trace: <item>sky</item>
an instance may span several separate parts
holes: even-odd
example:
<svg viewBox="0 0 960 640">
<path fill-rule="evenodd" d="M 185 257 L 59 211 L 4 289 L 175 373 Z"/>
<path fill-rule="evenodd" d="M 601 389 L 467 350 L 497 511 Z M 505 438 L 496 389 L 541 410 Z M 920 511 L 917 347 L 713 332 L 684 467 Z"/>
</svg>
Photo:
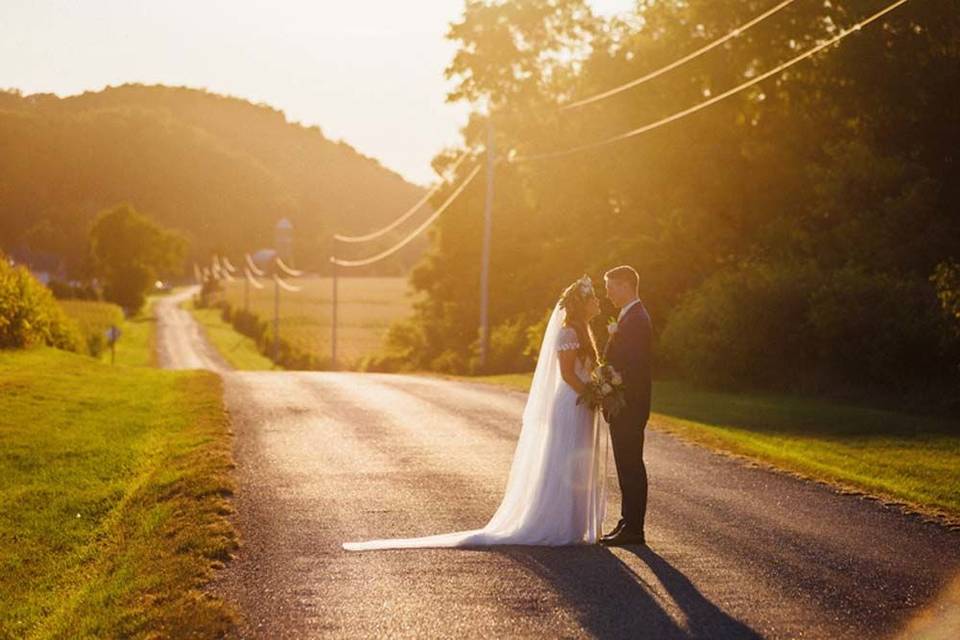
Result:
<svg viewBox="0 0 960 640">
<path fill-rule="evenodd" d="M 429 162 L 443 147 L 457 144 L 467 113 L 466 106 L 446 104 L 445 96 L 451 85 L 442 76 L 454 53 L 454 46 L 444 38 L 449 23 L 462 17 L 463 0 L 165 0 L 0 0 L 0 88 L 21 90 L 25 94 L 47 92 L 65 96 L 130 82 L 196 87 L 265 103 L 284 111 L 289 121 L 320 126 L 328 138 L 345 141 L 417 184 L 427 184 L 436 179 Z M 599 14 L 610 15 L 631 9 L 636 0 L 589 0 Z"/>
</svg>

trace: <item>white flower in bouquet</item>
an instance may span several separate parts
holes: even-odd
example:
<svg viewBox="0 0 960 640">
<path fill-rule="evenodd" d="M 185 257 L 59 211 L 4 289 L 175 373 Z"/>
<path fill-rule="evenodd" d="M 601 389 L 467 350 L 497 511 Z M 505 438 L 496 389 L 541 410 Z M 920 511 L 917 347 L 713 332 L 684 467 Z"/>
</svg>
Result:
<svg viewBox="0 0 960 640">
<path fill-rule="evenodd" d="M 605 416 L 616 416 L 626 404 L 622 386 L 622 379 L 619 373 L 609 364 L 603 364 L 593 370 L 591 377 L 592 379 L 578 399 L 577 404 L 585 404 L 594 409 L 603 408 Z"/>
</svg>

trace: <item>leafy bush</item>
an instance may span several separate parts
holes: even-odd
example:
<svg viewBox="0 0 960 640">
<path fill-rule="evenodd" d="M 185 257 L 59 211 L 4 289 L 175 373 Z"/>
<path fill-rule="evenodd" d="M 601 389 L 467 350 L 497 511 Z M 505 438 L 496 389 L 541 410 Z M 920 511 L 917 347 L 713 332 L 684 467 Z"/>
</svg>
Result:
<svg viewBox="0 0 960 640">
<path fill-rule="evenodd" d="M 468 372 L 468 359 L 461 353 L 452 349 L 446 349 L 431 361 L 429 366 L 430 370 L 441 373 L 454 374 L 463 374 Z"/>
<path fill-rule="evenodd" d="M 223 302 L 219 305 L 222 310 L 221 314 L 223 319 L 231 324 L 238 332 L 251 338 L 260 345 L 265 339 L 268 327 L 268 323 L 258 317 L 255 313 L 241 309 L 234 309 L 227 302 Z"/>
<path fill-rule="evenodd" d="M 272 323 L 262 319 L 253 312 L 233 307 L 226 301 L 220 301 L 213 305 L 221 309 L 221 316 L 224 321 L 229 323 L 240 333 L 253 339 L 256 343 L 259 352 L 284 368 L 303 370 L 325 370 L 331 367 L 330 357 L 314 354 L 310 349 L 301 346 L 294 337 L 281 335 L 275 354 Z M 202 299 L 195 298 L 199 306 Z"/>
<path fill-rule="evenodd" d="M 776 265 L 749 263 L 717 273 L 684 297 L 669 320 L 658 345 L 666 364 L 688 379 L 718 386 L 745 386 L 820 391 L 827 389 L 846 391 L 882 388 L 906 390 L 944 379 L 957 352 L 957 340 L 952 338 L 932 285 L 922 279 L 871 273 L 853 267 L 827 272 L 811 264 Z"/>
<path fill-rule="evenodd" d="M 149 218 L 139 213 L 126 203 L 99 213 L 90 230 L 90 247 L 92 262 L 97 275 L 104 283 L 104 295 L 106 299 L 120 305 L 132 315 L 144 305 L 146 293 L 160 275 L 176 273 L 185 253 L 186 241 L 179 233 L 162 228 Z"/>
<path fill-rule="evenodd" d="M 86 300 L 64 300 L 59 303 L 68 316 L 76 322 L 85 340 L 88 352 L 91 356 L 98 357 L 108 346 L 106 332 L 110 326 L 120 326 L 124 320 L 123 310 L 116 304 Z"/>
<path fill-rule="evenodd" d="M 25 267 L 13 267 L 0 253 L 0 348 L 22 348 L 39 344 L 43 344 L 70 351 L 78 352 L 82 350 L 83 340 L 76 324 L 68 317 L 57 303 L 50 291 L 33 277 Z"/>
<path fill-rule="evenodd" d="M 692 381 L 727 386 L 793 381 L 806 369 L 813 356 L 803 345 L 809 294 L 817 279 L 813 267 L 772 265 L 755 263 L 717 273 L 685 296 L 667 322 L 658 349 L 667 365 Z"/>
<path fill-rule="evenodd" d="M 95 288 L 89 284 L 74 284 L 57 280 L 51 280 L 47 285 L 57 300 L 98 300 L 99 296 Z"/>
<path fill-rule="evenodd" d="M 955 335 L 960 336 L 960 264 L 952 260 L 939 263 L 930 279 L 934 285 L 942 308 L 952 326 Z"/>
<path fill-rule="evenodd" d="M 385 353 L 370 356 L 361 361 L 360 369 L 364 371 L 388 372 L 409 371 L 424 367 L 425 364 L 419 356 L 418 349 L 422 343 L 424 334 L 422 328 L 413 322 L 409 321 L 399 321 L 390 326 L 385 341 Z"/>
<path fill-rule="evenodd" d="M 552 309 L 548 309 L 545 314 L 535 323 L 527 327 L 526 332 L 526 344 L 524 348 L 524 354 L 534 363 L 536 362 L 548 323 L 553 311 Z"/>
<path fill-rule="evenodd" d="M 924 385 L 943 375 L 956 348 L 955 340 L 951 340 L 947 319 L 940 309 L 935 291 L 930 283 L 918 278 L 896 277 L 884 274 L 869 274 L 860 269 L 846 268 L 834 273 L 811 293 L 807 316 L 811 342 L 815 345 L 820 367 L 829 381 L 837 383 L 846 379 L 881 388 L 906 388 Z"/>
<path fill-rule="evenodd" d="M 530 336 L 531 324 L 530 318 L 524 314 L 493 327 L 490 336 L 490 347 L 485 370 L 489 372 L 504 373 L 510 373 L 531 371 L 535 367 L 539 339 L 532 351 L 529 347 L 531 340 Z M 479 368 L 477 363 L 473 368 Z M 542 330 L 539 338 L 542 339 Z"/>
</svg>

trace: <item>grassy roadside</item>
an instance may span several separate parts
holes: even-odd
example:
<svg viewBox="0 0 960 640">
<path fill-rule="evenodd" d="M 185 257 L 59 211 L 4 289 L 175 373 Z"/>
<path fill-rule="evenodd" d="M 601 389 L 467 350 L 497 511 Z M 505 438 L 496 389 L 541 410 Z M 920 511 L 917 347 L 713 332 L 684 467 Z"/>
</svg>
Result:
<svg viewBox="0 0 960 640">
<path fill-rule="evenodd" d="M 190 312 L 203 329 L 209 341 L 225 360 L 234 368 L 240 370 L 268 370 L 277 368 L 271 360 L 260 353 L 254 340 L 236 331 L 230 323 L 223 321 L 219 308 L 197 308 L 192 299 L 184 303 L 184 308 Z"/>
<path fill-rule="evenodd" d="M 0 351 L 0 494 L 0 638 L 216 637 L 229 628 L 235 614 L 223 603 L 205 594 L 202 589 L 213 568 L 226 559 L 237 542 L 226 516 L 230 510 L 230 445 L 219 377 L 202 371 L 175 372 L 108 364 L 83 356 L 45 348 L 22 351 Z M 133 341 L 149 344 L 150 325 L 145 321 Z"/>
<path fill-rule="evenodd" d="M 120 327 L 122 333 L 116 344 L 116 363 L 130 366 L 145 367 L 157 367 L 156 328 L 156 320 L 152 308 L 157 298 L 149 296 L 143 309 L 135 316 L 126 319 Z M 110 352 L 108 347 L 100 357 L 104 362 L 110 363 Z"/>
<path fill-rule="evenodd" d="M 655 383 L 652 426 L 722 452 L 747 457 L 802 476 L 905 505 L 918 512 L 939 516 L 955 524 L 960 523 L 960 426 L 945 419 L 912 415 L 785 395 L 739 394 L 703 391 L 678 382 L 659 381 Z M 470 378 L 474 380 L 526 391 L 530 381 L 529 373 Z"/>
<path fill-rule="evenodd" d="M 116 363 L 132 366 L 151 367 L 156 365 L 155 320 L 152 309 L 155 298 L 149 297 L 143 309 L 136 316 L 124 318 L 122 310 L 116 305 L 104 302 L 80 300 L 62 300 L 58 301 L 68 316 L 77 322 L 88 344 L 91 354 L 109 364 L 111 355 L 105 332 L 112 325 L 116 325 L 121 331 L 121 335 L 115 346 Z"/>
</svg>

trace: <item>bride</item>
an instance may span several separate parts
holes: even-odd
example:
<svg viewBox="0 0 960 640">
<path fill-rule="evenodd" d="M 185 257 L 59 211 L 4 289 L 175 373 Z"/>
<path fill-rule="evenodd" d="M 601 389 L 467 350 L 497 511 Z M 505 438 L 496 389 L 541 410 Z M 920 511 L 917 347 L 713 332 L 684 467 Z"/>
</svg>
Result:
<svg viewBox="0 0 960 640">
<path fill-rule="evenodd" d="M 443 547 L 470 547 L 496 545 L 543 545 L 556 546 L 595 543 L 599 537 L 604 511 L 604 481 L 600 451 L 601 430 L 596 411 L 576 402 L 599 359 L 588 322 L 599 313 L 599 304 L 589 277 L 585 276 L 565 289 L 548 322 L 522 420 L 522 427 L 502 502 L 490 521 L 481 529 L 419 537 L 343 543 L 345 550 L 358 550 Z"/>
</svg>

